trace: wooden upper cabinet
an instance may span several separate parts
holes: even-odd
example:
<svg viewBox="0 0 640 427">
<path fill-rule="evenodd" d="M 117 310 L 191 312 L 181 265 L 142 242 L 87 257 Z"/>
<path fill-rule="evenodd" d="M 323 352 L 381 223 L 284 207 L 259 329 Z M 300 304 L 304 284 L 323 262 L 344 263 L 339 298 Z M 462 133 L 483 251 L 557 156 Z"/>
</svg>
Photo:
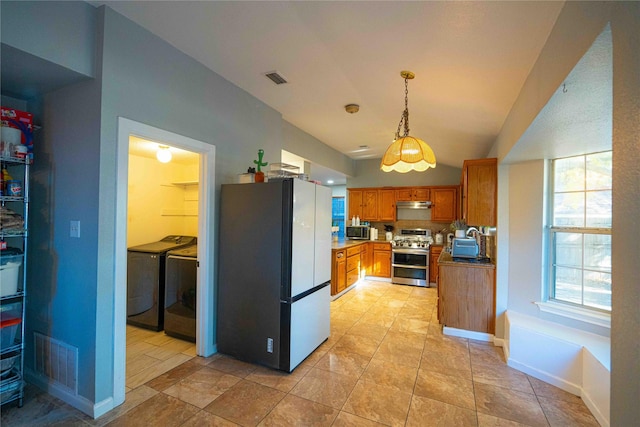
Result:
<svg viewBox="0 0 640 427">
<path fill-rule="evenodd" d="M 451 186 L 449 187 L 431 187 L 431 200 L 432 204 L 431 215 L 431 221 L 440 222 L 451 222 L 458 218 L 457 211 L 458 186 Z"/>
<path fill-rule="evenodd" d="M 369 221 L 378 219 L 378 189 L 363 190 L 363 203 L 362 214 L 360 217 L 361 220 L 365 220 Z"/>
<path fill-rule="evenodd" d="M 483 226 L 497 226 L 497 158 L 489 158 L 488 159 L 464 160 L 462 175 L 462 215 L 468 225 Z"/>
<path fill-rule="evenodd" d="M 378 221 L 395 221 L 396 217 L 395 192 L 393 189 L 379 189 L 378 192 Z"/>
<path fill-rule="evenodd" d="M 359 216 L 361 220 L 368 221 L 395 221 L 396 214 L 395 207 L 395 190 L 391 188 L 363 188 L 359 189 L 348 189 L 348 195 L 349 199 L 348 203 L 349 207 L 348 215 L 347 219 L 349 220 L 354 216 Z"/>
<path fill-rule="evenodd" d="M 413 199 L 413 188 L 403 188 L 395 190 L 395 197 L 396 201 L 412 201 Z"/>
<path fill-rule="evenodd" d="M 349 189 L 348 192 L 348 212 L 347 223 L 352 217 L 356 216 L 363 217 L 363 190 L 353 190 Z"/>
<path fill-rule="evenodd" d="M 396 201 L 428 201 L 430 195 L 429 188 L 421 187 L 406 187 L 406 188 L 395 189 L 395 195 Z"/>
<path fill-rule="evenodd" d="M 429 201 L 430 199 L 430 192 L 428 188 L 421 188 L 419 187 L 414 189 L 414 200 L 419 201 Z"/>
</svg>

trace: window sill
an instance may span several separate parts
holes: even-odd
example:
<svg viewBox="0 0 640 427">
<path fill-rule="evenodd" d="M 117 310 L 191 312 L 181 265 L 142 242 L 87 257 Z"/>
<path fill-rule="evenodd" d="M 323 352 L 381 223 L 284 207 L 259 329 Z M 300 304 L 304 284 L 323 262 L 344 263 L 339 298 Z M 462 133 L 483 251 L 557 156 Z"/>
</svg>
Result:
<svg viewBox="0 0 640 427">
<path fill-rule="evenodd" d="M 548 301 L 546 302 L 537 302 L 535 303 L 538 307 L 540 311 L 549 313 L 565 317 L 610 329 L 611 325 L 611 318 L 610 314 L 603 313 L 555 302 Z"/>
</svg>

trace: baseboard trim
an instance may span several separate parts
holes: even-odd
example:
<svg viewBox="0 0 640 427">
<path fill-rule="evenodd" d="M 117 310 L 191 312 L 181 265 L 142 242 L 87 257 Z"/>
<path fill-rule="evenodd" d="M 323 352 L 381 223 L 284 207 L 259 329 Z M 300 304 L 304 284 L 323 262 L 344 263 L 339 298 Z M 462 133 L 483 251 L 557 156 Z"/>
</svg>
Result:
<svg viewBox="0 0 640 427">
<path fill-rule="evenodd" d="M 477 340 L 479 341 L 492 342 L 494 341 L 494 335 L 486 333 L 479 332 L 459 329 L 445 326 L 443 326 L 443 334 L 446 335 Z"/>
<path fill-rule="evenodd" d="M 75 395 L 51 382 L 49 379 L 36 373 L 30 369 L 25 369 L 25 377 L 26 381 L 36 386 L 42 390 L 66 403 L 84 413 L 94 419 L 113 409 L 113 398 L 110 397 L 98 403 L 94 403 L 87 399 L 79 395 Z"/>
<path fill-rule="evenodd" d="M 582 389 L 580 386 L 553 375 L 547 372 L 542 371 L 533 367 L 509 358 L 507 358 L 507 365 L 511 367 L 557 387 L 562 389 L 577 396 L 581 396 Z"/>
<path fill-rule="evenodd" d="M 599 408 L 591 397 L 586 391 L 582 390 L 581 397 L 583 401 L 588 408 L 601 426 L 604 427 L 610 427 L 609 417 L 605 417 L 601 412 Z"/>
</svg>

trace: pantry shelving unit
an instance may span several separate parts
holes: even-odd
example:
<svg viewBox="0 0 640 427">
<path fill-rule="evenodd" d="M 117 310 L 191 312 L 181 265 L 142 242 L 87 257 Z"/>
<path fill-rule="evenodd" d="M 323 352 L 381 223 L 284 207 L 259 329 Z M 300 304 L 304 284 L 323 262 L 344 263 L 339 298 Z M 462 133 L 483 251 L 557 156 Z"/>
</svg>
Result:
<svg viewBox="0 0 640 427">
<path fill-rule="evenodd" d="M 0 300 L 1 329 L 0 344 L 0 405 L 18 400 L 19 407 L 23 406 L 24 390 L 24 344 L 27 285 L 26 277 L 28 232 L 29 194 L 29 159 L 0 156 L 0 165 L 2 169 L 6 168 L 13 178 L 21 184 L 21 193 L 3 191 L 0 197 L 0 205 L 22 216 L 25 225 L 11 225 L 4 216 L 0 228 L 0 244 L 5 245 L 9 248 L 16 248 L 20 251 L 8 252 L 12 249 L 3 250 L 1 271 L 2 277 Z M 15 267 L 17 261 L 21 259 L 21 267 Z M 16 272 L 9 269 L 17 269 L 17 279 L 15 279 Z M 7 253 L 14 254 L 7 257 Z"/>
</svg>

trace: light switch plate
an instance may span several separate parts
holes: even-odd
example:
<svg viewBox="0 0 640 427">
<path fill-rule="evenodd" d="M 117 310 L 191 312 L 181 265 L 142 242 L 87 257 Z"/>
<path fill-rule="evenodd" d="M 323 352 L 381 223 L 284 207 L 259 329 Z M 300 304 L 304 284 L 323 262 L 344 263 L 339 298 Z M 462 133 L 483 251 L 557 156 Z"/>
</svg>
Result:
<svg viewBox="0 0 640 427">
<path fill-rule="evenodd" d="M 70 222 L 70 237 L 73 238 L 80 238 L 80 221 L 78 220 L 73 220 L 71 221 Z"/>
</svg>

